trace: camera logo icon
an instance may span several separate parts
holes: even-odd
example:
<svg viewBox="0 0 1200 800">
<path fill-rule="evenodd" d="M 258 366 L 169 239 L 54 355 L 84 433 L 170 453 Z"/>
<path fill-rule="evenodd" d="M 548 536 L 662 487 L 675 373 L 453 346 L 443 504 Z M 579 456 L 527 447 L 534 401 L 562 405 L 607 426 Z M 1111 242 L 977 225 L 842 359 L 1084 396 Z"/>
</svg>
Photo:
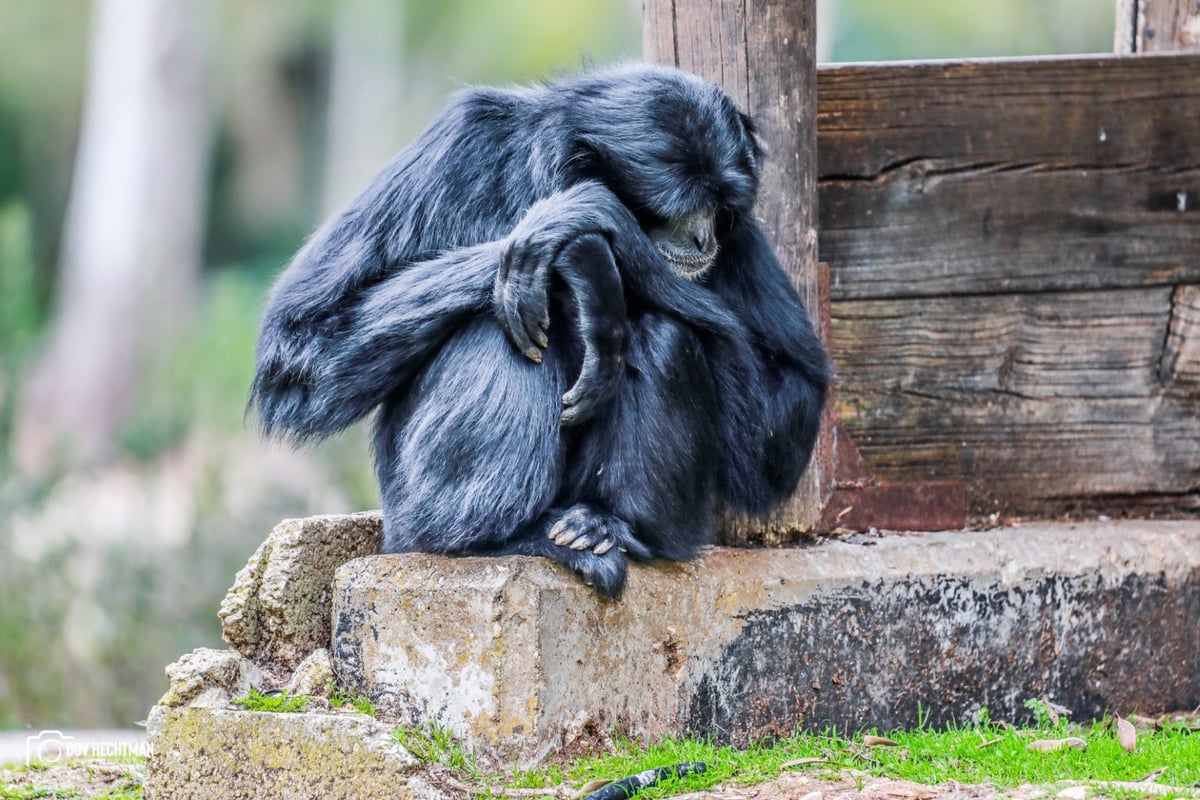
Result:
<svg viewBox="0 0 1200 800">
<path fill-rule="evenodd" d="M 69 757 L 69 743 L 76 738 L 57 730 L 43 730 L 35 736 L 26 737 L 26 766 L 36 763 L 45 764 L 53 764 L 64 763 Z"/>
</svg>

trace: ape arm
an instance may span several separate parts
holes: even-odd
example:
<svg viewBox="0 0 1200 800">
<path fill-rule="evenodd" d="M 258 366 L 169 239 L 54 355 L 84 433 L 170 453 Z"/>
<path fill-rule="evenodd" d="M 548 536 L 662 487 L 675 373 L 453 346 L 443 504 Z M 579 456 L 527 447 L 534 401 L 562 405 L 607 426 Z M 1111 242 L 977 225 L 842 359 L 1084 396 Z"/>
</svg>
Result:
<svg viewBox="0 0 1200 800">
<path fill-rule="evenodd" d="M 377 284 L 348 292 L 327 310 L 311 307 L 308 315 L 298 314 L 305 306 L 294 281 L 283 280 L 269 303 L 259 341 L 256 374 L 251 396 L 265 433 L 286 433 L 300 440 L 322 437 L 341 430 L 369 413 L 391 392 L 403 386 L 467 317 L 487 308 L 501 243 L 487 243 L 407 266 Z"/>
<path fill-rule="evenodd" d="M 794 287 L 777 260 L 760 227 L 752 219 L 737 220 L 722 246 L 727 256 L 734 256 L 717 270 L 712 288 L 747 328 L 753 356 L 747 361 L 718 342 L 711 352 L 722 403 L 749 414 L 754 423 L 736 420 L 736 415 L 726 414 L 723 420 L 723 481 L 727 503 L 737 510 L 757 515 L 776 505 L 792 493 L 809 462 L 819 428 L 821 413 L 832 368 Z"/>
<path fill-rule="evenodd" d="M 266 311 L 257 354 L 257 370 L 251 397 L 266 433 L 285 432 L 300 440 L 329 435 L 361 419 L 393 392 L 403 387 L 468 317 L 482 313 L 493 303 L 505 320 L 526 335 L 547 313 L 546 287 L 551 272 L 560 274 L 575 298 L 584 346 L 583 368 L 575 384 L 565 396 L 564 423 L 582 422 L 615 391 L 622 369 L 627 336 L 622 284 L 604 237 L 622 228 L 627 211 L 601 186 L 589 183 L 561 192 L 533 205 L 510 235 L 501 240 L 450 251 L 434 258 L 387 269 L 372 262 L 379 250 L 361 237 L 347 236 L 344 222 L 319 233 L 301 252 L 277 286 Z M 570 243 L 589 237 L 600 243 L 565 251 Z M 503 280 L 504 274 L 533 276 L 536 280 Z M 347 276 L 377 276 L 374 282 L 349 280 Z M 512 326 L 505 330 L 515 340 Z"/>
<path fill-rule="evenodd" d="M 605 394 L 597 387 L 613 385 L 622 366 L 627 337 L 624 302 L 619 293 L 634 295 L 643 306 L 670 314 L 704 332 L 724 339 L 734 346 L 743 344 L 748 334 L 741 321 L 712 291 L 676 275 L 632 214 L 610 190 L 598 182 L 586 181 L 533 205 L 508 239 L 497 275 L 494 297 L 497 317 L 513 345 L 535 363 L 541 360 L 540 348 L 546 346 L 550 265 L 566 245 L 590 234 L 603 239 L 609 245 L 607 254 L 593 247 L 577 250 L 574 257 L 556 267 L 578 299 L 588 296 L 588 303 L 579 307 L 581 335 L 587 350 L 583 375 L 573 391 L 592 386 L 592 394 Z"/>
</svg>

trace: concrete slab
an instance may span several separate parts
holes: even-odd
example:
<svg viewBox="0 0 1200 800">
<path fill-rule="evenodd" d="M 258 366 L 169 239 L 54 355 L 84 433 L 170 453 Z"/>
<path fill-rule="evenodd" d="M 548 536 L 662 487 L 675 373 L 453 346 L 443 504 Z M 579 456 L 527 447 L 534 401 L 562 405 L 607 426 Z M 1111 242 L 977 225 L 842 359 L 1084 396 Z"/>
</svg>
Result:
<svg viewBox="0 0 1200 800">
<path fill-rule="evenodd" d="M 529 763 L 563 747 L 568 738 L 617 726 L 634 735 L 709 734 L 734 743 L 804 728 L 913 725 L 921 707 L 934 723 L 971 717 L 985 703 L 995 719 L 1020 715 L 1025 698 L 1047 696 L 1081 716 L 1200 705 L 1200 521 L 1028 525 L 999 531 L 888 536 L 857 544 L 838 542 L 787 550 L 714 550 L 692 564 L 635 566 L 621 602 L 602 601 L 557 565 L 539 559 L 452 559 L 425 555 L 373 556 L 343 564 L 334 575 L 332 660 L 339 681 L 350 690 L 366 694 L 387 717 L 404 721 L 435 719 L 460 733 L 485 757 Z"/>
<path fill-rule="evenodd" d="M 218 797 L 245 800 L 359 800 L 372 797 L 381 800 L 442 800 L 461 795 L 430 783 L 428 770 L 391 737 L 392 728 L 361 714 L 299 713 L 270 713 L 195 707 L 154 707 L 147 722 L 152 751 L 148 758 L 144 795 L 147 800 L 211 800 Z"/>
</svg>

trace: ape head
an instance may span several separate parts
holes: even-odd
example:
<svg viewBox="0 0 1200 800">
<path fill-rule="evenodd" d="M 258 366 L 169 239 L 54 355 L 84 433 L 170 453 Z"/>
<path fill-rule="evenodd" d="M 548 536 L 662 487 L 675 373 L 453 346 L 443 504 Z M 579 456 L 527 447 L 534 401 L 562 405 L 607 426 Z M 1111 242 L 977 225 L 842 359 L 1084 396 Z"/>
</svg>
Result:
<svg viewBox="0 0 1200 800">
<path fill-rule="evenodd" d="M 635 215 L 675 273 L 692 281 L 702 280 L 715 262 L 723 235 L 738 217 L 750 214 L 757 193 L 762 152 L 752 123 L 719 88 L 694 76 L 672 70 L 638 67 L 599 72 L 578 84 L 576 156 L 587 178 L 603 181 Z"/>
</svg>

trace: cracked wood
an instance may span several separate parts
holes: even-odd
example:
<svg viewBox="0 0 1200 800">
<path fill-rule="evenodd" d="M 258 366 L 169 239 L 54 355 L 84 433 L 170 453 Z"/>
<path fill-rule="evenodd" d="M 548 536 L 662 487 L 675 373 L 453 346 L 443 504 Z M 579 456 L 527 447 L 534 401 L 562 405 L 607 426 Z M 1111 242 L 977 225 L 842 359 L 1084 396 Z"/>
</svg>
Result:
<svg viewBox="0 0 1200 800">
<path fill-rule="evenodd" d="M 1159 370 L 1174 299 L 1170 288 L 946 298 L 894 299 L 834 303 L 831 345 L 839 361 L 838 415 L 879 477 L 895 480 L 966 480 L 975 510 L 985 511 L 998 501 L 1006 511 L 1050 509 L 1059 500 L 1132 494 L 1185 495 L 1200 487 L 1200 408 L 1195 391 L 1164 391 L 1164 381 L 1183 381 L 1175 367 L 1164 377 Z M 1194 331 L 1200 312 L 1191 307 L 1176 314 L 1176 328 Z"/>
</svg>

